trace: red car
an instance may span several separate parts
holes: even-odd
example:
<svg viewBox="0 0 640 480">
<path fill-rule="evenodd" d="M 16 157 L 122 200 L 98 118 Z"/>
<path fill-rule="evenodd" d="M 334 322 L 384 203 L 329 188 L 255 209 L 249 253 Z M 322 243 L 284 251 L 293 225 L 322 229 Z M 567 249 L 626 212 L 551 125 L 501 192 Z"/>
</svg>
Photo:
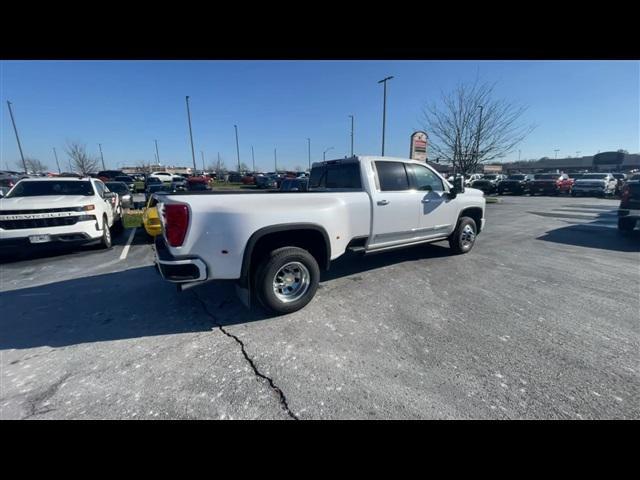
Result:
<svg viewBox="0 0 640 480">
<path fill-rule="evenodd" d="M 242 183 L 246 185 L 255 185 L 256 183 L 256 179 L 254 175 L 252 174 L 248 174 L 244 176 L 243 176 L 241 180 Z"/>
<path fill-rule="evenodd" d="M 574 181 L 567 174 L 547 173 L 543 174 L 535 174 L 533 180 L 529 186 L 529 191 L 531 195 L 535 195 L 537 193 L 548 194 L 552 194 L 556 195 L 562 193 L 570 194 Z"/>
</svg>

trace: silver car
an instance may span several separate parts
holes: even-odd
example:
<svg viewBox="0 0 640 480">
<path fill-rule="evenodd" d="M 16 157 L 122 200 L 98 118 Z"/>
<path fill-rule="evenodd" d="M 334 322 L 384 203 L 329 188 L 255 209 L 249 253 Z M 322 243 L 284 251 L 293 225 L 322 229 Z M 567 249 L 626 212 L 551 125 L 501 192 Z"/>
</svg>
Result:
<svg viewBox="0 0 640 480">
<path fill-rule="evenodd" d="M 104 182 L 109 191 L 117 193 L 120 198 L 120 203 L 122 208 L 132 208 L 133 204 L 133 199 L 131 191 L 126 183 L 122 182 Z"/>
</svg>

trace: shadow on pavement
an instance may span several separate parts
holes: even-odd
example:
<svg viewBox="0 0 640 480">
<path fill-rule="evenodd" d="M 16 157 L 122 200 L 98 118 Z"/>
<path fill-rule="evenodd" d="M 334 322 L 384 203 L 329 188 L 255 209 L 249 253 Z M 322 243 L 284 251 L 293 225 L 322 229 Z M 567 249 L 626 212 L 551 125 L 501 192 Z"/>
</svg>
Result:
<svg viewBox="0 0 640 480">
<path fill-rule="evenodd" d="M 602 249 L 623 252 L 640 252 L 640 230 L 636 230 L 628 234 L 623 234 L 614 228 L 598 225 L 588 224 L 578 224 L 560 228 L 548 232 L 544 235 L 537 238 L 540 240 L 583 247 Z"/>
<path fill-rule="evenodd" d="M 246 309 L 236 297 L 234 283 L 229 281 L 213 281 L 178 294 L 175 285 L 161 279 L 152 265 L 113 273 L 70 280 L 29 288 L 0 292 L 0 350 L 33 348 L 47 346 L 56 348 L 86 343 L 132 339 L 153 336 L 210 331 L 218 324 L 224 326 L 276 318 L 255 304 L 251 310 Z M 323 272 L 322 281 L 330 281 L 339 277 L 359 273 L 397 263 L 451 255 L 448 248 L 435 245 L 423 245 L 401 250 L 373 255 L 369 257 L 349 256 L 335 261 L 330 272 Z M 203 300 L 207 306 L 206 313 L 197 298 Z"/>
</svg>

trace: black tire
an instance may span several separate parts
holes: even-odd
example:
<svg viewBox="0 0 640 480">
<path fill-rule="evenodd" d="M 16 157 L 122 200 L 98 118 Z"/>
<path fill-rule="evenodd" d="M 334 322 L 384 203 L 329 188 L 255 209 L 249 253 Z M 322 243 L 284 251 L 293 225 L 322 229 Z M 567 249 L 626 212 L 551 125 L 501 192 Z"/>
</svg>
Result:
<svg viewBox="0 0 640 480">
<path fill-rule="evenodd" d="M 124 223 L 122 217 L 119 218 L 119 219 L 115 221 L 113 225 L 112 230 L 114 236 L 118 236 L 122 234 L 124 231 Z"/>
<path fill-rule="evenodd" d="M 110 249 L 112 246 L 112 242 L 111 233 L 110 229 L 108 225 L 108 221 L 106 216 L 103 216 L 103 235 L 99 245 L 103 249 Z"/>
<path fill-rule="evenodd" d="M 314 257 L 306 250 L 295 247 L 283 247 L 273 251 L 260 262 L 254 277 L 254 288 L 259 301 L 266 309 L 274 313 L 281 314 L 291 313 L 301 309 L 311 301 L 317 290 L 320 277 L 320 272 L 318 264 Z M 286 302 L 280 299 L 274 291 L 274 281 L 281 268 L 292 262 L 300 263 L 306 268 L 308 275 L 308 285 L 300 297 L 292 301 Z"/>
<path fill-rule="evenodd" d="M 456 228 L 449 238 L 449 244 L 454 254 L 464 254 L 469 252 L 473 247 L 477 233 L 477 227 L 475 221 L 469 217 L 461 217 L 458 221 Z M 473 235 L 469 242 L 468 233 L 468 229 L 466 232 L 464 228 L 468 226 L 472 228 Z"/>
<path fill-rule="evenodd" d="M 620 217 L 619 219 L 618 217 L 618 230 L 625 233 L 628 233 L 633 231 L 637 222 L 636 219 Z"/>
</svg>

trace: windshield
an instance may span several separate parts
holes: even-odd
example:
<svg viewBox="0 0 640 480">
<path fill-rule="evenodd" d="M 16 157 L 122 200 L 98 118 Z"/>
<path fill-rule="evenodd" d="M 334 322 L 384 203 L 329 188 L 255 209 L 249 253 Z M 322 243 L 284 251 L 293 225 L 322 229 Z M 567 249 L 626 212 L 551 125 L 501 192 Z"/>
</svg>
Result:
<svg viewBox="0 0 640 480">
<path fill-rule="evenodd" d="M 129 193 L 129 189 L 126 184 L 122 183 L 110 182 L 108 182 L 105 184 L 110 191 L 118 193 L 123 194 Z"/>
<path fill-rule="evenodd" d="M 512 175 L 508 177 L 508 180 L 523 180 L 525 179 L 525 175 Z"/>
<path fill-rule="evenodd" d="M 7 196 L 7 198 L 20 197 L 44 196 L 53 195 L 83 195 L 90 196 L 94 195 L 94 191 L 90 181 L 20 181 Z"/>
<path fill-rule="evenodd" d="M 582 177 L 584 179 L 605 179 L 607 176 L 607 174 L 601 173 L 603 174 L 594 173 L 592 174 L 587 174 Z"/>
</svg>

